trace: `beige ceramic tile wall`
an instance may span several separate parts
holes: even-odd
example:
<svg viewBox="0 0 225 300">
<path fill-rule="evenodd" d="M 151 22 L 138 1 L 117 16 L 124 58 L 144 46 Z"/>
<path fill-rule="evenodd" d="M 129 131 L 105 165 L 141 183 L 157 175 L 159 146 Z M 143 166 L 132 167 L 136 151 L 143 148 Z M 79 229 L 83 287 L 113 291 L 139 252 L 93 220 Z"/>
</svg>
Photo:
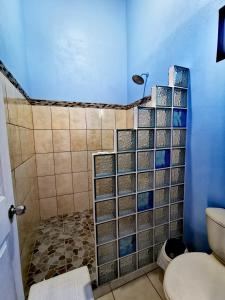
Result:
<svg viewBox="0 0 225 300">
<path fill-rule="evenodd" d="M 43 219 L 53 216 L 92 208 L 92 153 L 102 151 L 113 151 L 114 147 L 114 130 L 117 128 L 133 128 L 133 109 L 127 111 L 123 110 L 88 108 L 79 108 L 75 107 L 71 108 L 47 106 L 32 106 L 34 127 L 35 146 L 37 166 L 39 194 L 40 198 L 40 212 Z"/>
<path fill-rule="evenodd" d="M 25 205 L 27 209 L 25 214 L 17 218 L 18 226 L 22 267 L 24 282 L 26 278 L 26 274 L 34 241 L 35 234 L 34 234 L 36 226 L 40 219 L 39 209 L 38 192 L 37 178 L 35 156 L 32 113 L 31 106 L 10 82 L 0 72 L 0 83 L 3 87 L 8 135 L 10 155 L 12 176 L 14 189 L 14 197 L 17 205 L 21 204 Z"/>
</svg>

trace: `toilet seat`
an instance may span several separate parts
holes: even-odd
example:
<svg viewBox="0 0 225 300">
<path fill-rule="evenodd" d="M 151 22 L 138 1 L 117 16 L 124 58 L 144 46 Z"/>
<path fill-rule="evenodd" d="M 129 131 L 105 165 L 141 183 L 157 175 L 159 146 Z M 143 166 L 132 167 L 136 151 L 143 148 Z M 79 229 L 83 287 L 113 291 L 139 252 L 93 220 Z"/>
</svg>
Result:
<svg viewBox="0 0 225 300">
<path fill-rule="evenodd" d="M 163 286 L 165 294 L 168 300 L 225 300 L 225 265 L 218 261 L 213 255 L 209 255 L 205 253 L 188 253 L 179 256 L 172 261 L 169 265 L 165 273 Z"/>
</svg>

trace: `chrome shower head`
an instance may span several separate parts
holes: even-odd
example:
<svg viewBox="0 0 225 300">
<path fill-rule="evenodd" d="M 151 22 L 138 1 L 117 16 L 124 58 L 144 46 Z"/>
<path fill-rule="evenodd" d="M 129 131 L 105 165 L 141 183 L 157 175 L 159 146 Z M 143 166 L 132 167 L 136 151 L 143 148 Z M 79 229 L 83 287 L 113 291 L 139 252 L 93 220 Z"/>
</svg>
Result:
<svg viewBox="0 0 225 300">
<path fill-rule="evenodd" d="M 144 80 L 142 76 L 136 74 L 132 76 L 132 79 L 134 82 L 135 83 L 139 85 L 140 85 L 144 84 Z"/>
<path fill-rule="evenodd" d="M 132 77 L 133 82 L 139 85 L 145 84 L 144 85 L 143 98 L 145 95 L 145 91 L 146 85 L 149 75 L 149 73 L 143 73 L 140 75 L 136 74 L 135 73 Z M 145 76 L 145 79 L 142 77 Z"/>
</svg>

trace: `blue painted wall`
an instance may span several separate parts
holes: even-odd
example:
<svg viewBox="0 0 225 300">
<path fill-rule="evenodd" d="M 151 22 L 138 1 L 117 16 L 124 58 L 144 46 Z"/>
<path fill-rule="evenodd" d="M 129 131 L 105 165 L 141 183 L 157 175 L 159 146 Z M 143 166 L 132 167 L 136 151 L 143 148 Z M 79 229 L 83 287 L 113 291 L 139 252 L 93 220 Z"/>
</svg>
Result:
<svg viewBox="0 0 225 300">
<path fill-rule="evenodd" d="M 37 98 L 65 100 L 78 100 L 91 102 L 126 103 L 127 99 L 127 91 L 126 87 L 127 75 L 126 36 L 126 4 L 125 0 L 81 0 L 53 0 L 22 0 L 22 5 L 24 20 L 24 27 L 26 43 L 29 86 L 28 92 L 31 97 Z"/>
<path fill-rule="evenodd" d="M 149 70 L 150 76 L 149 86 L 156 84 L 167 84 L 168 78 L 167 74 L 169 66 L 176 64 L 191 68 L 191 91 L 189 107 L 187 164 L 186 181 L 185 226 L 185 238 L 190 248 L 197 250 L 208 250 L 205 217 L 205 208 L 209 206 L 225 207 L 225 61 L 216 64 L 216 55 L 218 16 L 218 9 L 225 4 L 225 1 L 214 0 L 190 1 L 169 0 L 165 1 L 153 0 L 143 0 L 139 1 L 129 0 L 127 8 L 128 48 L 128 97 L 129 101 L 139 98 L 141 92 L 129 79 L 133 73 L 138 73 Z"/>
<path fill-rule="evenodd" d="M 2 60 L 6 66 L 16 78 L 19 83 L 27 90 L 27 78 L 26 61 L 24 45 L 24 33 L 22 21 L 22 13 L 21 9 L 20 0 L 0 0 L 0 60 Z"/>
<path fill-rule="evenodd" d="M 1 5 L 0 18 L 0 56 L 7 66 L 32 97 L 53 99 L 95 101 L 114 103 L 127 103 L 126 82 L 128 93 L 128 103 L 141 97 L 143 86 L 137 86 L 130 80 L 133 73 L 150 72 L 150 78 L 146 94 L 150 94 L 150 86 L 157 84 L 167 84 L 167 74 L 169 66 L 176 64 L 189 67 L 191 71 L 191 90 L 189 108 L 185 215 L 185 237 L 191 249 L 204 250 L 208 249 L 205 222 L 205 207 L 210 206 L 225 207 L 225 61 L 216 64 L 216 52 L 218 17 L 218 9 L 225 4 L 225 0 L 201 0 L 197 1 L 161 0 L 119 0 L 90 0 L 78 1 L 22 0 L 22 11 L 19 5 L 19 0 L 0 0 Z"/>
</svg>

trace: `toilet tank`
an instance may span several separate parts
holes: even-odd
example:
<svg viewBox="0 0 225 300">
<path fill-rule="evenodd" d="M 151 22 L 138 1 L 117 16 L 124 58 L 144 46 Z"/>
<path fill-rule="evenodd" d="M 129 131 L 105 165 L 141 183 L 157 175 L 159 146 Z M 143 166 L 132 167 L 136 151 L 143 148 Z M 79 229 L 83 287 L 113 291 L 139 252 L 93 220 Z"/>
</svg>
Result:
<svg viewBox="0 0 225 300">
<path fill-rule="evenodd" d="M 211 249 L 217 258 L 221 260 L 225 263 L 225 209 L 219 208 L 207 208 L 206 211 L 206 221 L 207 225 L 208 241 Z"/>
</svg>

